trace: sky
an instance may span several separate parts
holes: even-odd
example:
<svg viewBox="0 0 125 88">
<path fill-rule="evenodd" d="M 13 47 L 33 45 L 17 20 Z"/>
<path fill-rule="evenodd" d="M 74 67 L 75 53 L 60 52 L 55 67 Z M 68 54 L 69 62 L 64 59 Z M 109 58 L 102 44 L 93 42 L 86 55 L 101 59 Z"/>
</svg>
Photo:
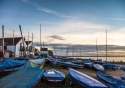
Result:
<svg viewBox="0 0 125 88">
<path fill-rule="evenodd" d="M 28 39 L 28 31 L 30 40 L 32 40 L 32 32 L 33 34 L 33 40 L 34 44 L 39 45 L 40 43 L 40 23 L 41 25 L 41 41 L 46 43 L 49 44 L 58 44 L 63 45 L 61 44 L 76 45 L 96 45 L 96 44 L 101 46 L 106 44 L 106 28 L 107 30 L 107 44 L 117 47 L 120 47 L 114 50 L 117 51 L 124 51 L 123 49 L 121 50 L 121 47 L 125 46 L 125 0 L 0 0 L 0 19 L 1 29 L 3 24 L 4 25 L 5 33 L 5 37 L 13 37 L 13 29 L 14 31 L 14 36 L 21 36 L 19 28 L 19 25 L 21 25 L 22 31 L 24 36 L 27 41 Z M 97 39 L 97 44 L 96 42 Z"/>
</svg>

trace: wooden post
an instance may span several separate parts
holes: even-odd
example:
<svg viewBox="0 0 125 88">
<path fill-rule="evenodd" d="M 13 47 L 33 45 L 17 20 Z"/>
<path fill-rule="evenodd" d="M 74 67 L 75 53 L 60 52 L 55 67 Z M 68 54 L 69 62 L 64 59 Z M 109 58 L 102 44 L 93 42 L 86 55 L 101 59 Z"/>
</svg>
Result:
<svg viewBox="0 0 125 88">
<path fill-rule="evenodd" d="M 107 28 L 106 30 L 106 63 L 107 61 Z"/>
<path fill-rule="evenodd" d="M 13 55 L 14 53 L 13 57 L 15 58 L 15 52 L 14 45 L 15 47 L 14 42 L 14 29 L 13 31 Z"/>
<path fill-rule="evenodd" d="M 97 57 L 97 61 L 98 59 L 98 53 L 97 42 L 97 37 L 96 39 L 96 45 Z"/>
<path fill-rule="evenodd" d="M 2 31 L 3 43 L 3 49 L 2 47 L 3 53 L 3 59 L 4 57 L 4 25 L 2 25 Z"/>
</svg>

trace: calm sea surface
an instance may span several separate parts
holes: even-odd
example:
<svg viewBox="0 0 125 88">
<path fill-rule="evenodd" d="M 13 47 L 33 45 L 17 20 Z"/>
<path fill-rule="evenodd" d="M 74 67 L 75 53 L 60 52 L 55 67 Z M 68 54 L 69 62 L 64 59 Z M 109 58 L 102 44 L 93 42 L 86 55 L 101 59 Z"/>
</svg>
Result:
<svg viewBox="0 0 125 88">
<path fill-rule="evenodd" d="M 125 57 L 107 57 L 107 61 L 114 61 L 112 60 L 117 61 L 119 61 L 117 62 L 121 61 L 125 62 Z M 81 57 L 79 58 L 88 59 L 88 58 L 95 59 L 96 61 L 97 57 Z M 106 59 L 106 57 L 98 57 L 98 59 L 102 59 L 104 62 Z"/>
</svg>

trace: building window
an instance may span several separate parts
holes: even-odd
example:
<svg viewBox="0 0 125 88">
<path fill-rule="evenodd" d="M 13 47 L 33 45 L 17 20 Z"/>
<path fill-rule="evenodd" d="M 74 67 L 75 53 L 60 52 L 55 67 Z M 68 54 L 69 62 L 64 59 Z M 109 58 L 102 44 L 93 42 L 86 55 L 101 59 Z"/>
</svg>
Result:
<svg viewBox="0 0 125 88">
<path fill-rule="evenodd" d="M 20 51 L 24 51 L 24 47 L 23 43 L 20 43 Z"/>
</svg>

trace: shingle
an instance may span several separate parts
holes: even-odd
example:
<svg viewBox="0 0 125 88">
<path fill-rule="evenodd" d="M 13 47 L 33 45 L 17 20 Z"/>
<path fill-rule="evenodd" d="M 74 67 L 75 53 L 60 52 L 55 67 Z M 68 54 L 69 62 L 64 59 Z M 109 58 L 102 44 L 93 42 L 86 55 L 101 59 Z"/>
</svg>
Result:
<svg viewBox="0 0 125 88">
<path fill-rule="evenodd" d="M 13 38 L 4 38 L 4 41 L 6 45 L 13 45 Z M 14 37 L 14 45 L 16 45 L 22 38 L 23 37 Z M 2 45 L 2 38 L 0 38 L 0 45 Z"/>
</svg>

